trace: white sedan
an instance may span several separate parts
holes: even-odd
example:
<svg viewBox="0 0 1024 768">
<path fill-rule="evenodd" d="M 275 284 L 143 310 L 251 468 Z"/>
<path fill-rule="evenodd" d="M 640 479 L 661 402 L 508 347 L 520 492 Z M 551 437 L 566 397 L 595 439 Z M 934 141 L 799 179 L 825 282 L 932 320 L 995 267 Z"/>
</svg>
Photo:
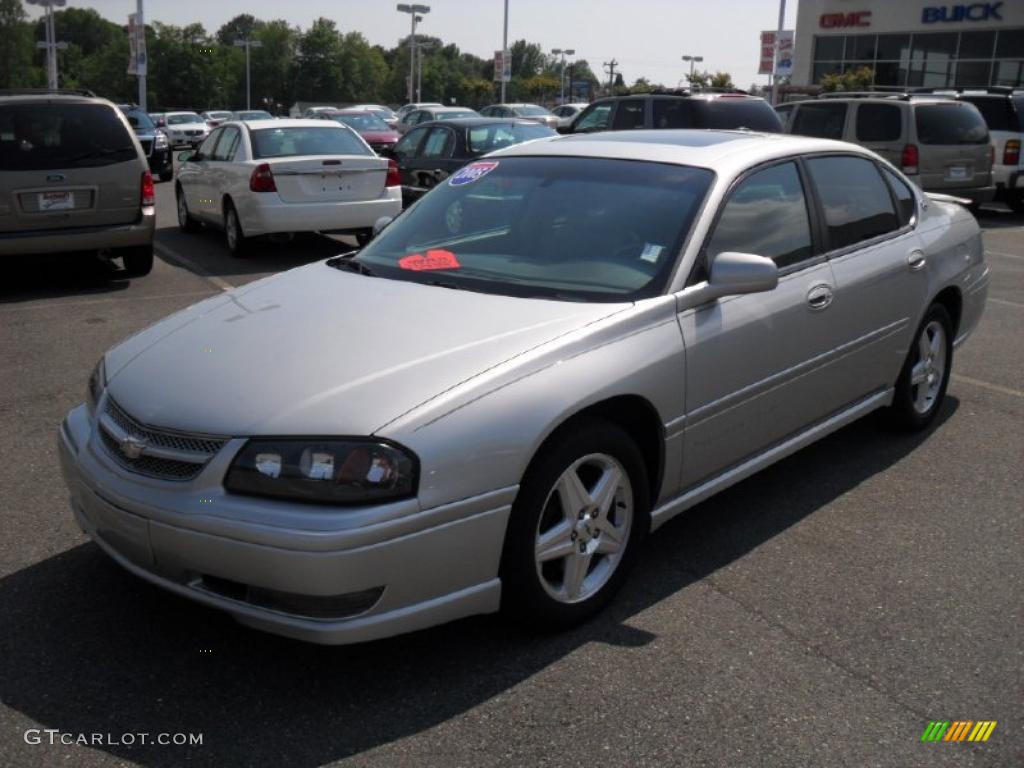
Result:
<svg viewBox="0 0 1024 768">
<path fill-rule="evenodd" d="M 374 223 L 383 217 L 396 217 L 401 210 L 401 185 L 396 161 L 378 157 L 354 130 L 333 121 L 301 119 L 228 122 L 213 131 L 195 153 L 182 153 L 176 186 L 178 221 L 183 230 L 194 230 L 201 222 L 223 228 L 229 249 L 234 256 L 242 256 L 251 237 L 271 234 L 315 231 L 354 234 L 362 245 L 369 241 Z"/>
<path fill-rule="evenodd" d="M 194 112 L 169 112 L 164 115 L 164 123 L 163 130 L 167 135 L 172 147 L 189 146 L 194 147 L 206 139 L 211 130 L 204 119 Z"/>
</svg>

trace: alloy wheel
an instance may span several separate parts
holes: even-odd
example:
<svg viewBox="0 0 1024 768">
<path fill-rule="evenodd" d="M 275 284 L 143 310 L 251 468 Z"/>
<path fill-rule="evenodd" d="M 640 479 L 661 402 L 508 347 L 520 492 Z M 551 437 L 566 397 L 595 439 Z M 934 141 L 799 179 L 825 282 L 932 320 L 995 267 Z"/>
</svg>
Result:
<svg viewBox="0 0 1024 768">
<path fill-rule="evenodd" d="M 942 389 L 946 372 L 947 339 L 945 329 L 939 321 L 933 320 L 923 328 L 918 341 L 918 359 L 911 371 L 911 389 L 914 409 L 919 414 L 926 414 L 933 407 Z"/>
<path fill-rule="evenodd" d="M 634 497 L 629 475 L 613 456 L 598 453 L 581 457 L 563 472 L 549 492 L 537 525 L 534 548 L 535 565 L 540 584 L 550 597 L 562 603 L 579 603 L 596 594 L 612 577 L 620 563 L 629 540 L 634 516 Z"/>
</svg>

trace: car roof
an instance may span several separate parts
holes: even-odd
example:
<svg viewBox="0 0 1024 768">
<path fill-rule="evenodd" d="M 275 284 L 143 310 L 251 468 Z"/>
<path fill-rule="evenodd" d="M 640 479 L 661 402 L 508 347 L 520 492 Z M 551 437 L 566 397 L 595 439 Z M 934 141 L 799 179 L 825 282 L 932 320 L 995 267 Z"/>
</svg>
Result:
<svg viewBox="0 0 1024 768">
<path fill-rule="evenodd" d="M 802 153 L 817 152 L 839 152 L 875 157 L 870 151 L 851 143 L 782 134 L 759 133 L 740 130 L 656 129 L 576 134 L 540 140 L 500 150 L 491 157 L 530 156 L 553 156 L 619 159 L 667 163 L 708 168 L 738 170 L 758 163 Z"/>
<path fill-rule="evenodd" d="M 9 103 L 27 102 L 32 103 L 48 102 L 67 103 L 86 103 L 113 104 L 104 98 L 82 94 L 61 93 L 41 91 L 37 93 L 29 92 L 19 92 L 5 93 L 0 89 L 0 102 Z"/>
<path fill-rule="evenodd" d="M 457 106 L 430 106 L 421 108 L 423 111 L 427 111 L 440 113 L 459 112 L 474 112 L 473 108 Z"/>
<path fill-rule="evenodd" d="M 319 119 L 287 118 L 278 119 L 274 118 L 268 119 L 264 118 L 255 120 L 235 120 L 227 122 L 221 125 L 242 124 L 251 129 L 302 127 L 327 128 L 335 127 L 341 130 L 349 130 L 348 127 L 332 121 L 327 121 Z"/>
<path fill-rule="evenodd" d="M 425 121 L 416 125 L 415 128 L 426 126 L 477 127 L 495 125 L 520 125 L 526 127 L 541 128 L 545 126 L 534 121 L 514 117 L 508 118 L 479 116 L 481 117 L 469 117 L 438 121 Z"/>
<path fill-rule="evenodd" d="M 345 108 L 341 109 L 331 110 L 326 114 L 339 115 L 374 116 L 373 112 L 368 109 L 350 108 Z"/>
<path fill-rule="evenodd" d="M 200 114 L 193 111 L 183 110 L 181 111 L 170 111 L 163 113 L 165 116 L 182 115 L 194 115 L 198 116 Z"/>
</svg>

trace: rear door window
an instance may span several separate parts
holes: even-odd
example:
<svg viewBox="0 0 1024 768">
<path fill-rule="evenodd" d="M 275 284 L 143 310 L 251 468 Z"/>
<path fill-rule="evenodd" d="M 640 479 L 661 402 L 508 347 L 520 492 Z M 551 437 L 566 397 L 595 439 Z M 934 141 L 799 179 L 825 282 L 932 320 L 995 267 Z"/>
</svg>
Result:
<svg viewBox="0 0 1024 768">
<path fill-rule="evenodd" d="M 807 164 L 823 209 L 830 250 L 836 250 L 857 244 L 899 229 L 900 222 L 894 209 L 891 195 L 874 163 L 864 158 L 848 156 L 808 158 Z"/>
<path fill-rule="evenodd" d="M 612 128 L 615 130 L 621 130 L 640 129 L 644 128 L 645 118 L 644 114 L 645 108 L 645 102 L 641 99 L 630 99 L 620 101 L 617 106 L 615 113 L 614 122 Z"/>
<path fill-rule="evenodd" d="M 921 144 L 939 145 L 985 144 L 989 142 L 988 128 L 980 113 L 971 105 L 957 102 L 943 104 L 917 105 L 915 111 L 915 115 L 918 138 Z"/>
<path fill-rule="evenodd" d="M 408 133 L 401 139 L 397 143 L 394 150 L 397 158 L 404 161 L 410 159 L 416 155 L 419 146 L 429 129 L 425 128 L 416 128 Z"/>
<path fill-rule="evenodd" d="M 848 107 L 846 103 L 826 102 L 819 103 L 807 103 L 800 105 L 793 120 L 791 132 L 798 135 L 829 139 L 842 140 Z"/>
<path fill-rule="evenodd" d="M 433 128 L 428 137 L 421 153 L 423 157 L 438 158 L 449 157 L 452 153 L 454 149 L 455 137 L 454 132 L 446 128 Z"/>
<path fill-rule="evenodd" d="M 731 194 L 721 213 L 708 247 L 708 256 L 712 258 L 723 252 L 735 252 L 759 255 L 772 258 L 780 269 L 808 260 L 814 252 L 806 200 L 799 173 L 794 163 L 788 162 L 756 172 L 741 182 Z"/>
<path fill-rule="evenodd" d="M 131 136 L 115 109 L 102 104 L 35 103 L 0 105 L 0 171 L 26 171 L 82 168 L 106 166 L 136 159 L 138 155 Z"/>
<path fill-rule="evenodd" d="M 883 168 L 883 175 L 896 197 L 901 227 L 911 224 L 916 216 L 916 198 L 908 185 L 894 173 L 887 168 Z"/>
<path fill-rule="evenodd" d="M 987 97 L 965 96 L 961 100 L 972 104 L 980 111 L 990 131 L 1020 132 L 1021 128 L 1016 111 L 1010 98 L 1006 97 Z"/>
<path fill-rule="evenodd" d="M 229 161 L 233 159 L 240 137 L 238 129 L 231 127 L 224 130 L 213 152 L 212 160 L 221 161 Z"/>
<path fill-rule="evenodd" d="M 856 137 L 858 141 L 868 143 L 886 143 L 899 141 L 903 133 L 901 108 L 896 105 L 888 104 L 862 103 L 857 106 L 856 119 Z"/>
</svg>

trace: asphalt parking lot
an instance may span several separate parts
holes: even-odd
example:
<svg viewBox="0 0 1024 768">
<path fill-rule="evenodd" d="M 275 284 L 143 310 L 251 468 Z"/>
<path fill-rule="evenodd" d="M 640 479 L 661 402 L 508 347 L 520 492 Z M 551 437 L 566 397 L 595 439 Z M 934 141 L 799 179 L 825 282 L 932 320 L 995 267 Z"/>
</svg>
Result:
<svg viewBox="0 0 1024 768">
<path fill-rule="evenodd" d="M 744 482 L 659 530 L 612 608 L 584 627 L 559 635 L 540 635 L 497 617 L 482 617 L 369 645 L 333 648 L 309 646 L 241 628 L 225 616 L 153 588 L 118 568 L 79 532 L 71 517 L 57 464 L 56 435 L 62 414 L 83 399 L 88 373 L 105 348 L 159 318 L 223 289 L 339 252 L 339 243 L 316 237 L 266 245 L 245 261 L 230 258 L 217 233 L 182 234 L 176 228 L 171 184 L 159 184 L 157 263 L 148 277 L 129 281 L 102 263 L 58 259 L 6 263 L 0 289 L 0 473 L 4 519 L 0 558 L 0 766 L 154 766 L 315 765 L 484 766 L 1024 766 L 1024 428 L 1024 219 L 994 208 L 981 212 L 993 287 L 982 327 L 956 356 L 948 400 L 933 432 L 920 436 L 894 435 L 870 417 Z M 108 743 L 90 746 L 27 743 L 26 729 L 55 729 L 66 734 L 202 733 L 201 747 Z M 931 720 L 998 720 L 985 744 L 919 742 Z"/>
</svg>

